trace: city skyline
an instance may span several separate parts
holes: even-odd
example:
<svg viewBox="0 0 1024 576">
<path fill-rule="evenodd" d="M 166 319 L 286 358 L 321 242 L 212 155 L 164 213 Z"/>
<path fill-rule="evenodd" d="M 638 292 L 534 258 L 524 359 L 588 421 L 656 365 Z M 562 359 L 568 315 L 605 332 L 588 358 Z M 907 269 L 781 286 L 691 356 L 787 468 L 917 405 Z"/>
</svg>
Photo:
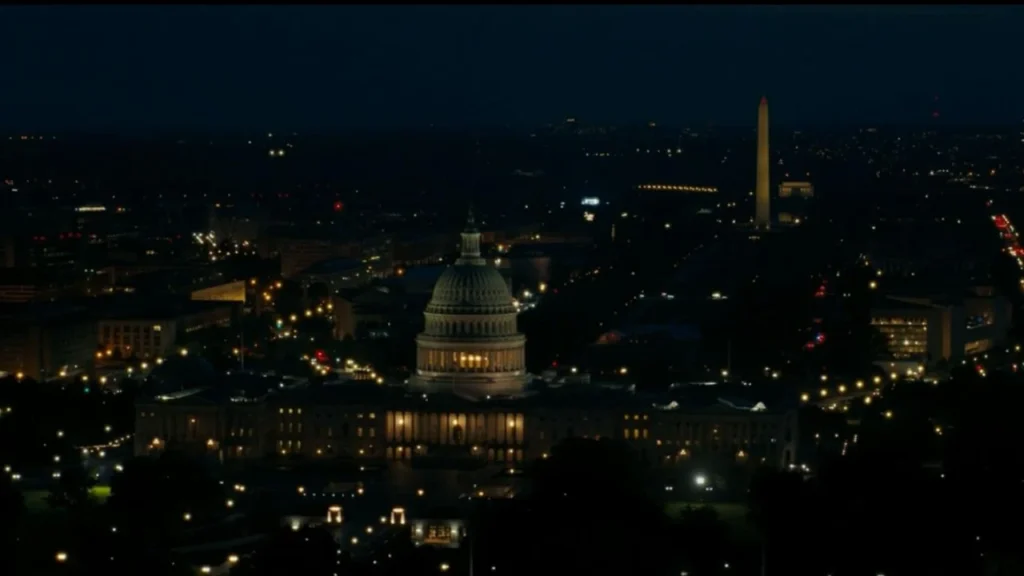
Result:
<svg viewBox="0 0 1024 576">
<path fill-rule="evenodd" d="M 0 439 L 0 519 L 0 573 L 21 576 L 141 573 L 150 576 L 262 576 L 299 571 L 308 576 L 449 576 L 642 572 L 649 576 L 1024 575 L 1024 553 L 1004 521 L 1024 504 L 1020 444 L 1010 432 L 1024 399 L 1024 275 L 1024 134 L 1014 42 L 1024 11 L 1013 7 L 876 6 L 126 7 L 0 7 L 0 61 L 5 79 L 0 120 Z"/>
</svg>

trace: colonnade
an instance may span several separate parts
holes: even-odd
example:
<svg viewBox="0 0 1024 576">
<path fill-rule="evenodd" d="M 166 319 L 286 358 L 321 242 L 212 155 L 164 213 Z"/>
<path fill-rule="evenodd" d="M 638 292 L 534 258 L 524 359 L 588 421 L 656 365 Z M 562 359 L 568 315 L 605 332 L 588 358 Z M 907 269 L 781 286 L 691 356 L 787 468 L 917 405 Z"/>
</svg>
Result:
<svg viewBox="0 0 1024 576">
<path fill-rule="evenodd" d="M 513 348 L 465 351 L 439 349 L 417 348 L 417 368 L 422 371 L 433 372 L 472 373 L 495 373 L 520 371 L 524 369 L 524 350 L 522 346 L 517 346 Z"/>
</svg>

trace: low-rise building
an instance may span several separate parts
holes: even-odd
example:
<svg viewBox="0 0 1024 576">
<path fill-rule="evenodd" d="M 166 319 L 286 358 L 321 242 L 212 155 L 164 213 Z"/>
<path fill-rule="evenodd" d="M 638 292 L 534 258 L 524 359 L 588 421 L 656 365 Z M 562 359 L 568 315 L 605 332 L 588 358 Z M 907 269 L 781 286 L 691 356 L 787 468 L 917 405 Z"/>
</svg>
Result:
<svg viewBox="0 0 1024 576">
<path fill-rule="evenodd" d="M 223 458 L 302 457 L 312 459 L 350 458 L 381 462 L 455 460 L 503 466 L 543 457 L 566 438 L 609 438 L 627 440 L 649 461 L 670 465 L 696 465 L 707 471 L 739 464 L 768 464 L 781 467 L 796 463 L 797 435 L 796 411 L 736 408 L 719 402 L 694 407 L 670 403 L 658 407 L 649 398 L 626 391 L 588 389 L 552 390 L 525 397 L 475 402 L 448 394 L 411 395 L 403 388 L 386 387 L 366 382 L 351 382 L 339 385 L 294 389 L 254 398 L 231 395 L 226 389 L 209 388 L 139 402 L 135 440 L 135 454 L 143 455 L 170 448 L 192 451 L 213 451 Z"/>
<path fill-rule="evenodd" d="M 392 323 L 397 320 L 402 310 L 402 299 L 391 291 L 388 286 L 376 286 L 364 289 L 343 291 L 332 298 L 334 321 L 334 335 L 337 339 L 354 338 L 386 338 L 390 336 Z"/>
<path fill-rule="evenodd" d="M 219 302 L 232 302 L 244 304 L 246 301 L 246 283 L 243 279 L 202 288 L 192 291 L 190 298 L 194 301 Z"/>
<path fill-rule="evenodd" d="M 0 371 L 37 380 L 56 378 L 85 371 L 92 366 L 96 349 L 96 325 L 88 310 L 83 307 L 20 304 L 16 305 L 4 305 L 0 310 L 0 323 L 3 327 L 0 337 Z"/>
<path fill-rule="evenodd" d="M 968 293 L 956 297 L 910 296 L 887 296 L 877 302 L 871 309 L 871 325 L 885 337 L 889 360 L 917 365 L 933 365 L 941 360 L 949 361 L 986 352 L 1004 341 L 1010 324 L 1012 310 L 1008 300 L 995 294 L 991 287 L 972 287 Z"/>
<path fill-rule="evenodd" d="M 105 351 L 116 352 L 123 357 L 155 358 L 163 357 L 173 352 L 183 334 L 216 326 L 229 326 L 233 318 L 236 304 L 219 302 L 182 301 L 152 304 L 137 302 L 115 308 L 105 315 L 97 324 L 98 343 Z"/>
</svg>

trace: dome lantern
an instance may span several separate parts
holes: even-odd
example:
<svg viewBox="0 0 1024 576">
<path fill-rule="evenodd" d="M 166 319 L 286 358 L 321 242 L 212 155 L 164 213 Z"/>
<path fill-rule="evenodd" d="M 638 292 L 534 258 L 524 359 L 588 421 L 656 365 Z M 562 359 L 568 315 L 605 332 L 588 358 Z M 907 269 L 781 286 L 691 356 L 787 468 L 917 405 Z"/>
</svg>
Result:
<svg viewBox="0 0 1024 576">
<path fill-rule="evenodd" d="M 469 209 L 466 226 L 461 235 L 462 240 L 460 258 L 456 261 L 456 265 L 471 265 L 480 266 L 486 263 L 481 256 L 480 245 L 480 233 L 476 225 L 474 215 L 472 209 Z"/>
</svg>

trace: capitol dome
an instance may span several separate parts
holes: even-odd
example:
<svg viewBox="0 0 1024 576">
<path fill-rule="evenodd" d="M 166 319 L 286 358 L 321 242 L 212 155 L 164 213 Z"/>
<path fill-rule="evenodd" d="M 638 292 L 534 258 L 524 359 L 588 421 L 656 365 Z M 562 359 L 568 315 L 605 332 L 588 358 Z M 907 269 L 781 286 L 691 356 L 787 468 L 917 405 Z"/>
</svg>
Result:
<svg viewBox="0 0 1024 576">
<path fill-rule="evenodd" d="M 479 314 L 496 314 L 515 313 L 512 295 L 506 282 L 496 268 L 486 265 L 457 265 L 447 268 L 435 285 L 427 311 L 432 313 Z"/>
<path fill-rule="evenodd" d="M 494 395 L 509 395 L 521 393 L 526 381 L 525 366 L 525 337 L 516 331 L 517 308 L 508 285 L 497 269 L 487 263 L 480 254 L 480 235 L 471 212 L 463 235 L 461 254 L 457 261 L 442 274 L 434 288 L 431 300 L 424 311 L 425 329 L 417 338 L 417 370 L 411 381 L 413 386 L 428 392 L 452 392 L 462 396 L 478 398 Z"/>
</svg>

